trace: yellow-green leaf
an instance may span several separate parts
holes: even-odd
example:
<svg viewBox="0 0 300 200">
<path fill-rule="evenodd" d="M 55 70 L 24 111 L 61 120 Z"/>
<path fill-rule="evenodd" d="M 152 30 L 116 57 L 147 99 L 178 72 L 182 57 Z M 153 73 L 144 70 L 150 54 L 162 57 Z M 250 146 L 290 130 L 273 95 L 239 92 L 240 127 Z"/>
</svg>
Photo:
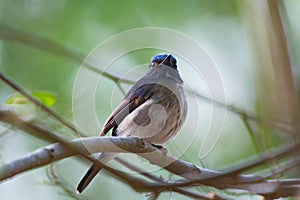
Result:
<svg viewBox="0 0 300 200">
<path fill-rule="evenodd" d="M 53 93 L 46 91 L 33 91 L 29 93 L 31 94 L 31 95 L 42 103 L 46 106 L 48 107 L 52 107 L 56 102 L 57 100 L 56 95 L 53 94 Z M 5 104 L 8 105 L 14 105 L 19 104 L 17 105 L 24 104 L 29 104 L 30 102 L 25 96 L 19 93 L 18 93 L 11 96 L 6 100 Z"/>
</svg>

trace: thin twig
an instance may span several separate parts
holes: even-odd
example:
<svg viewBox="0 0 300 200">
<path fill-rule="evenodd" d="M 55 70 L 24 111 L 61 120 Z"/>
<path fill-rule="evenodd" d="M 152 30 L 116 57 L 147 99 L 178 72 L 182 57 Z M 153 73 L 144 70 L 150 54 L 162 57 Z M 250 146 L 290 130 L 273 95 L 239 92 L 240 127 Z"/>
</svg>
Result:
<svg viewBox="0 0 300 200">
<path fill-rule="evenodd" d="M 121 92 L 125 97 L 126 93 L 122 86 L 121 86 L 120 82 L 115 83 L 117 84 L 117 86 Z"/>
<path fill-rule="evenodd" d="M 277 168 L 279 169 L 273 169 L 270 173 L 266 174 L 263 175 L 264 179 L 265 179 L 269 178 L 274 177 L 279 174 L 285 173 L 294 168 L 300 165 L 300 158 L 295 158 L 297 159 L 292 159 L 292 160 L 283 164 L 283 166 L 280 166 L 281 164 L 277 164 L 281 167 Z"/>
<path fill-rule="evenodd" d="M 158 177 L 146 172 L 139 168 L 134 165 L 131 164 L 127 162 L 122 159 L 117 157 L 115 160 L 124 166 L 125 166 L 135 172 L 139 173 L 139 174 L 144 176 L 154 181 L 161 183 L 167 184 L 166 181 L 161 178 Z M 211 199 L 206 196 L 199 193 L 192 192 L 184 189 L 182 188 L 176 187 L 172 189 L 172 190 L 176 192 L 184 195 L 194 199 Z"/>
<path fill-rule="evenodd" d="M 254 132 L 248 120 L 247 121 L 247 116 L 243 115 L 244 116 L 241 116 L 243 122 L 249 134 L 252 141 L 252 143 L 253 143 L 257 153 L 259 154 L 260 152 L 264 151 L 263 146 L 260 142 L 259 137 L 256 132 Z"/>
<path fill-rule="evenodd" d="M 122 83 L 131 84 L 133 83 L 133 81 L 121 78 L 117 76 L 108 73 L 99 69 L 100 68 L 94 65 L 95 64 L 87 63 L 85 60 L 85 56 L 82 54 L 76 51 L 61 45 L 51 40 L 35 35 L 23 32 L 10 28 L 6 26 L 0 26 L 0 36 L 3 40 L 4 39 L 25 44 L 45 51 L 52 53 L 56 55 L 76 62 L 83 65 L 83 66 L 92 71 L 96 73 L 101 74 L 115 82 L 121 81 Z"/>
<path fill-rule="evenodd" d="M 261 121 L 257 116 L 249 112 L 239 108 L 232 105 L 227 104 L 218 100 L 214 99 L 190 90 L 186 90 L 187 94 L 196 96 L 196 97 L 200 99 L 204 102 L 214 105 L 227 110 L 234 114 L 235 114 L 249 121 L 257 124 L 260 120 Z M 273 121 L 271 125 L 272 125 L 272 128 L 289 133 L 293 133 L 295 131 L 289 128 L 290 127 L 285 126 L 283 121 Z"/>
<path fill-rule="evenodd" d="M 140 175 L 144 175 L 143 176 L 157 182 L 166 182 L 163 179 L 146 172 L 139 168 L 134 165 L 133 165 L 118 157 L 117 156 L 114 160 L 131 170 L 140 174 Z"/>
<path fill-rule="evenodd" d="M 79 196 L 75 191 L 73 187 L 60 177 L 59 176 L 57 172 L 57 166 L 56 168 L 57 163 L 53 162 L 55 163 L 50 164 L 50 166 L 48 168 L 48 173 L 47 173 L 50 180 L 52 180 L 52 182 L 60 187 L 65 191 L 67 195 L 75 199 L 79 200 L 83 200 L 86 199 L 82 196 Z"/>
</svg>

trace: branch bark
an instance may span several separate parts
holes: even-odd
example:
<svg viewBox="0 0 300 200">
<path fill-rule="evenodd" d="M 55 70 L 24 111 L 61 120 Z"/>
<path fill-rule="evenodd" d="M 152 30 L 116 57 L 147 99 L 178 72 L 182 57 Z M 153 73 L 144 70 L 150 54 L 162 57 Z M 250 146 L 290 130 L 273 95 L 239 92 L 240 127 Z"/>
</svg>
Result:
<svg viewBox="0 0 300 200">
<path fill-rule="evenodd" d="M 287 185 L 280 181 L 265 181 L 262 177 L 254 175 L 241 175 L 235 171 L 244 172 L 240 169 L 234 170 L 228 173 L 223 173 L 199 167 L 193 164 L 176 158 L 167 154 L 165 150 L 159 149 L 148 143 L 134 137 L 91 137 L 75 139 L 69 142 L 60 142 L 48 145 L 9 163 L 3 164 L 0 168 L 0 181 L 6 180 L 18 174 L 53 162 L 67 157 L 79 155 L 87 159 L 87 155 L 100 152 L 135 153 L 148 160 L 153 164 L 160 166 L 173 173 L 183 177 L 188 180 L 171 183 L 160 181 L 153 183 L 131 177 L 127 177 L 122 173 L 116 173 L 108 167 L 104 167 L 112 174 L 129 184 L 138 191 L 155 191 L 171 190 L 179 192 L 180 188 L 203 185 L 212 186 L 220 189 L 231 188 L 245 189 L 257 194 L 270 195 L 287 195 L 296 196 L 294 188 L 299 187 L 298 180 L 297 184 Z M 47 136 L 48 131 L 41 128 L 37 128 L 33 123 L 23 121 L 9 111 L 0 111 L 0 121 L 15 125 L 22 130 L 26 131 L 29 125 L 32 130 L 35 126 L 35 130 Z M 288 155 L 286 151 L 271 154 L 277 156 Z M 299 149 L 299 145 L 295 145 L 290 153 L 294 154 Z M 263 161 L 260 160 L 248 166 L 255 166 Z M 46 141 L 54 141 L 53 137 L 45 137 Z M 248 169 L 247 165 L 241 168 Z M 96 161 L 88 158 L 92 162 Z M 276 192 L 280 190 L 280 194 Z"/>
<path fill-rule="evenodd" d="M 91 154 L 101 152 L 133 153 L 135 153 L 147 159 L 152 163 L 160 166 L 176 174 L 189 179 L 200 178 L 204 178 L 204 176 L 215 175 L 219 173 L 217 172 L 203 169 L 192 164 L 178 159 L 172 156 L 167 154 L 162 150 L 158 149 L 150 144 L 143 141 L 137 138 L 133 137 L 90 137 L 88 138 L 81 138 L 73 140 L 70 143 L 75 147 L 86 151 L 86 153 Z M 56 143 L 41 148 L 18 159 L 8 163 L 4 164 L 0 167 L 0 179 L 1 181 L 12 177 L 18 174 L 35 168 L 40 167 L 58 160 L 72 156 L 77 155 L 74 151 L 70 149 L 62 143 Z M 203 171 L 207 172 L 205 174 L 201 173 Z"/>
<path fill-rule="evenodd" d="M 70 142 L 66 142 L 64 141 L 43 147 L 21 158 L 1 166 L 0 169 L 0 181 L 14 176 L 19 173 L 45 165 L 50 163 L 70 156 L 86 154 L 87 155 L 99 152 L 136 153 L 140 156 L 150 161 L 150 163 L 160 166 L 173 173 L 190 180 L 203 179 L 207 179 L 211 177 L 220 176 L 222 173 L 215 171 L 202 168 L 188 162 L 179 159 L 167 154 L 165 150 L 159 149 L 148 143 L 134 137 L 106 137 L 93 137 L 76 139 Z M 18 126 L 22 130 L 28 131 L 41 139 L 52 142 L 55 141 L 61 141 L 61 138 L 56 137 L 54 134 L 29 122 L 24 121 L 9 111 L 0 110 L 0 121 Z M 248 182 L 258 177 L 255 176 L 240 176 L 240 180 L 246 181 Z M 38 134 L 30 132 L 33 130 L 40 133 Z M 44 138 L 38 137 L 42 135 Z"/>
</svg>

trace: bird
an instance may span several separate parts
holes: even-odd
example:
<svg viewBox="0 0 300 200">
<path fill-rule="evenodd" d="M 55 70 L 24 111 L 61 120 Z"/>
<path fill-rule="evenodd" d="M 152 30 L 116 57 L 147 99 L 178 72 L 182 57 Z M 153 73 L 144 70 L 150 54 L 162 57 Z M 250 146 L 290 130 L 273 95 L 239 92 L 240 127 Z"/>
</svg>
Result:
<svg viewBox="0 0 300 200">
<path fill-rule="evenodd" d="M 184 84 L 177 68 L 177 59 L 171 54 L 164 53 L 162 54 L 158 54 L 152 57 L 147 71 L 144 76 L 135 83 L 127 93 L 124 98 L 108 118 L 103 127 L 100 136 L 104 136 L 111 130 L 111 135 L 121 137 L 133 136 L 160 147 L 176 135 L 182 126 L 186 118 L 188 106 L 183 86 Z M 77 186 L 77 192 L 80 193 L 85 189 L 102 168 L 99 165 L 93 164 L 86 173 Z M 118 153 L 104 152 L 97 159 L 103 163 L 106 163 L 114 158 Z"/>
</svg>

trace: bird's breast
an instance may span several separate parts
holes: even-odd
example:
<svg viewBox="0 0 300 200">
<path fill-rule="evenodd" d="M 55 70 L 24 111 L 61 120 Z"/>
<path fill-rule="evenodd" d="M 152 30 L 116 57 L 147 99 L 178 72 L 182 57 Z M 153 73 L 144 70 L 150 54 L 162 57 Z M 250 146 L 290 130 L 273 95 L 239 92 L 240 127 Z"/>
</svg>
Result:
<svg viewBox="0 0 300 200">
<path fill-rule="evenodd" d="M 185 119 L 186 111 L 186 103 L 184 94 L 182 90 L 177 87 L 175 91 L 168 88 L 162 88 L 161 90 L 149 98 L 145 102 L 130 113 L 123 120 L 118 126 L 116 130 L 116 134 L 120 136 L 135 136 L 144 139 L 144 140 L 154 144 L 164 144 L 176 134 L 182 125 Z"/>
</svg>

